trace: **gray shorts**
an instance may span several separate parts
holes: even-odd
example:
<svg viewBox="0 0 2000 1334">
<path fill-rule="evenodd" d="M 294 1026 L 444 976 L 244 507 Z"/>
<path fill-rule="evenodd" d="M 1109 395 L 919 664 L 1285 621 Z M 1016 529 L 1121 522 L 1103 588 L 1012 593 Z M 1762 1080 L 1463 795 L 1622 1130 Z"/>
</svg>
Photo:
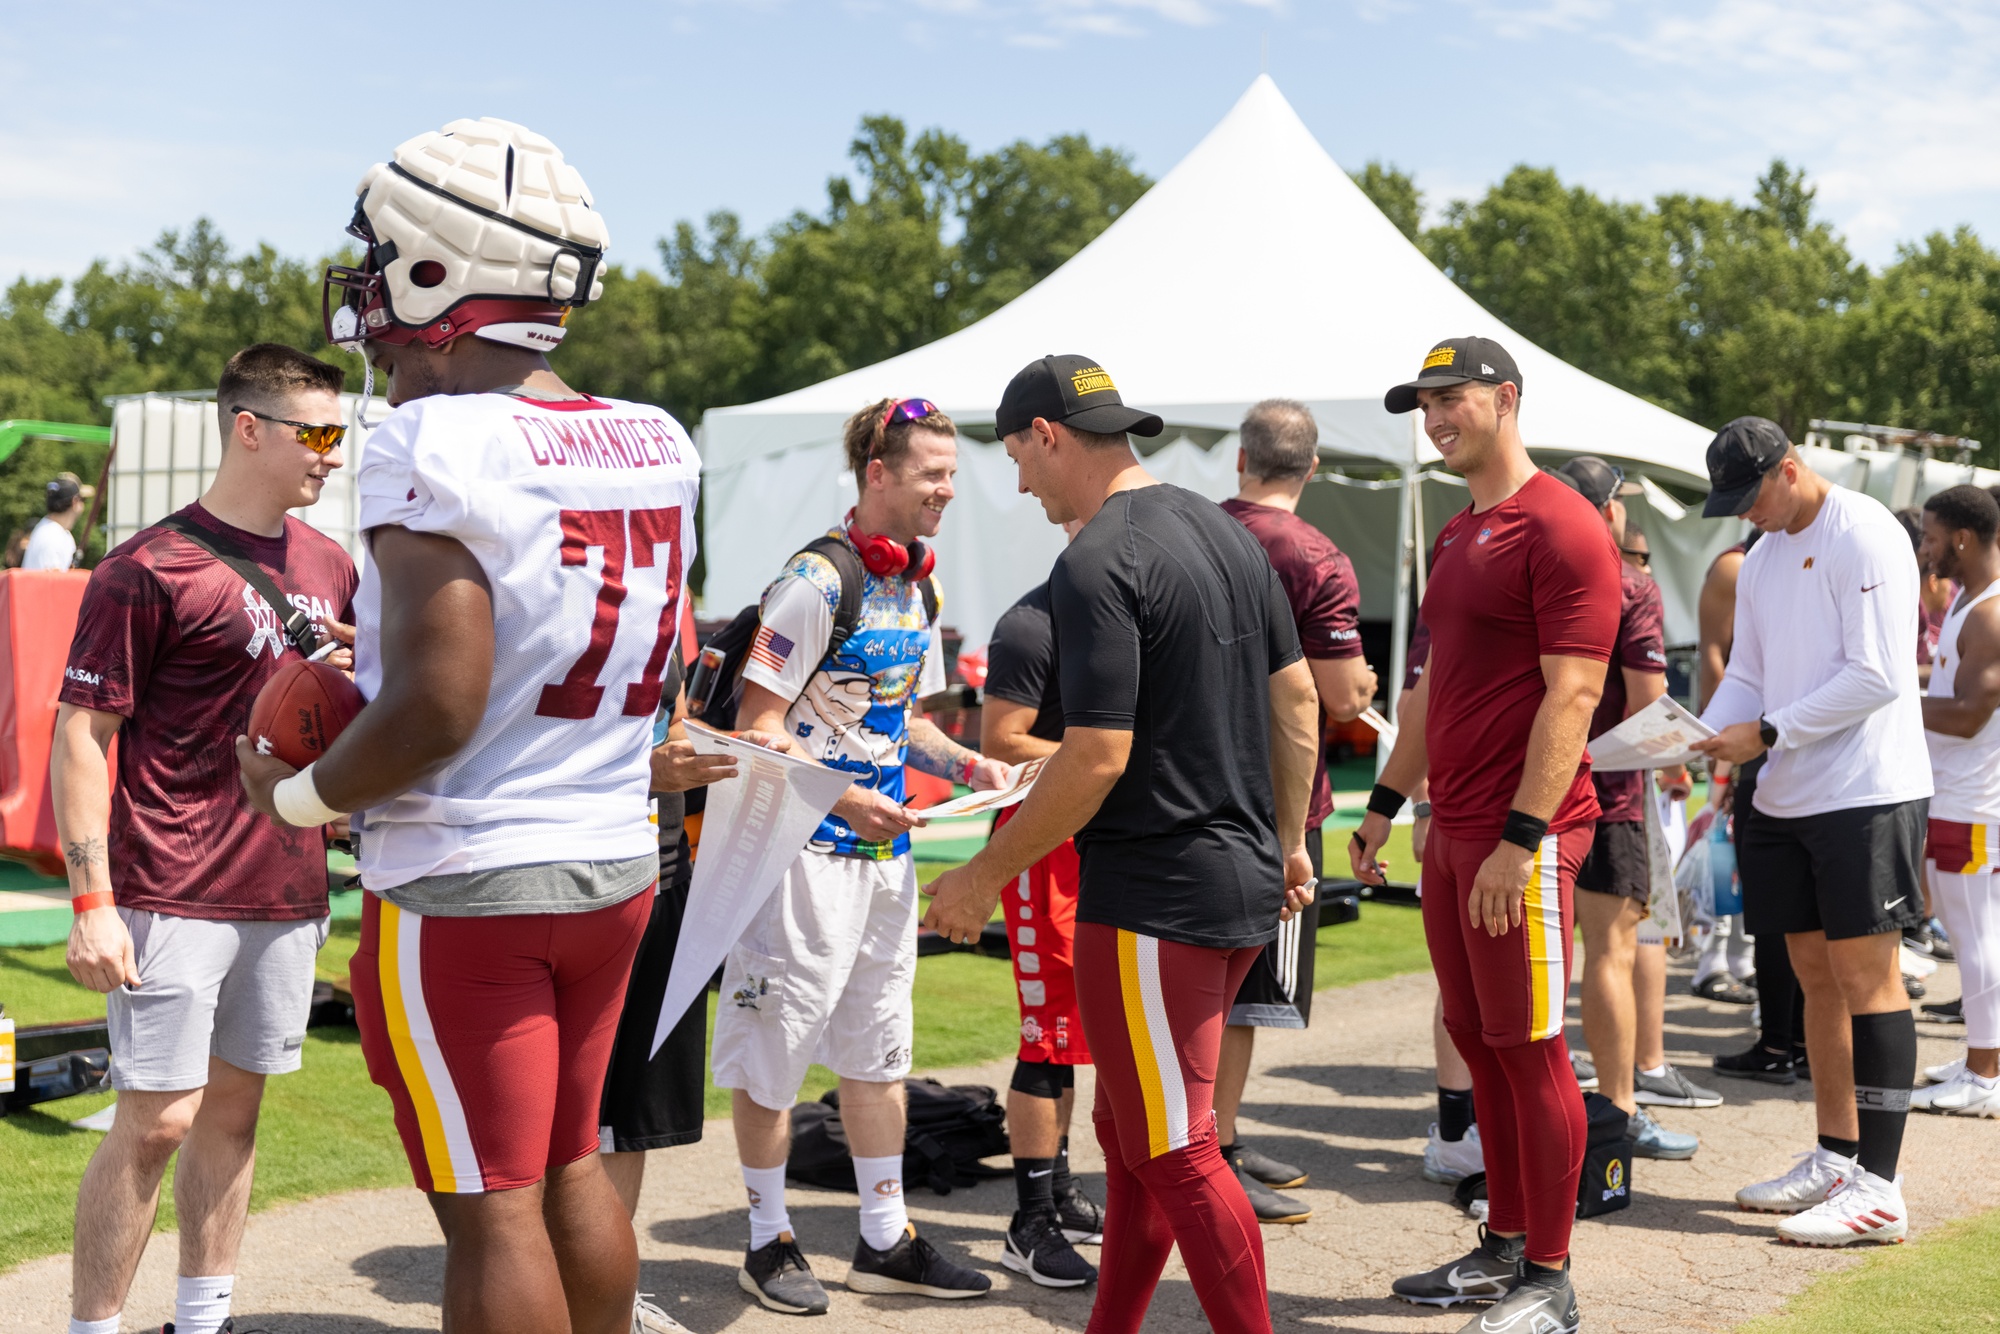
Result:
<svg viewBox="0 0 2000 1334">
<path fill-rule="evenodd" d="M 315 956 L 327 938 L 328 919 L 285 921 L 200 920 L 120 907 L 118 911 L 132 936 L 140 986 L 115 988 L 106 999 L 112 1056 L 110 1083 L 117 1090 L 174 1092 L 206 1087 L 211 1054 L 247 1072 L 269 1075 L 298 1070 L 311 1003 Z"/>
</svg>

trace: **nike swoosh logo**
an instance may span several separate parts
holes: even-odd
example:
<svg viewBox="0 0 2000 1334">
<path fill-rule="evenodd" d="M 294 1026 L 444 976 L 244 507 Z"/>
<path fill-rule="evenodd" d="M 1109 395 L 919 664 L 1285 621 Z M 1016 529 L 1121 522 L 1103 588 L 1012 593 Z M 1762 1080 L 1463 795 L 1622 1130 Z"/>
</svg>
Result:
<svg viewBox="0 0 2000 1334">
<path fill-rule="evenodd" d="M 1463 1292 L 1472 1288 L 1493 1286 L 1493 1278 L 1484 1274 L 1476 1274 L 1469 1280 L 1462 1278 L 1458 1267 L 1454 1266 L 1446 1276 L 1446 1282 L 1456 1291 Z"/>
<path fill-rule="evenodd" d="M 1482 1330 L 1498 1334 L 1521 1325 L 1523 1321 L 1548 1304 L 1551 1298 L 1545 1297 L 1536 1301 L 1533 1305 L 1522 1308 L 1501 1322 L 1495 1323 L 1490 1316 L 1482 1316 L 1480 1326 Z"/>
<path fill-rule="evenodd" d="M 1882 582 L 1878 582 L 1878 584 L 1870 586 L 1864 586 L 1861 590 L 1864 594 L 1882 586 Z"/>
<path fill-rule="evenodd" d="M 1052 1174 L 1053 1169 L 1045 1169 L 1047 1170 L 1037 1171 L 1031 1170 L 1028 1175 L 1032 1179 L 1048 1176 Z"/>
<path fill-rule="evenodd" d="M 1885 911 L 1893 911 L 1895 907 L 1905 901 L 1909 896 L 1905 895 L 1884 904 Z"/>
</svg>

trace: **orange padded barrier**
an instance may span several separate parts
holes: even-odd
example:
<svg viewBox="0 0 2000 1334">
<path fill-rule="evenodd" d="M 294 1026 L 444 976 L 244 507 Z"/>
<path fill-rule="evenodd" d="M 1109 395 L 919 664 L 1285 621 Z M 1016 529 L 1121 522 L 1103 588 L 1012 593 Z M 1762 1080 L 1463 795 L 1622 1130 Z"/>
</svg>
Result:
<svg viewBox="0 0 2000 1334">
<path fill-rule="evenodd" d="M 49 787 L 49 766 L 58 695 L 89 571 L 34 571 L 8 569 L 0 573 L 0 856 L 24 862 L 43 874 L 60 878 L 66 874 L 57 836 Z"/>
</svg>

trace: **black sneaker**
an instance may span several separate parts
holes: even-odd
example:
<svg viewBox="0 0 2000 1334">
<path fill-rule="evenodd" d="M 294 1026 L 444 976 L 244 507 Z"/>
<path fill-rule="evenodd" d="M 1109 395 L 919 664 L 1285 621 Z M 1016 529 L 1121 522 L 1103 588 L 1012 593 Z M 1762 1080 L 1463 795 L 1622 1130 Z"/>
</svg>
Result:
<svg viewBox="0 0 2000 1334">
<path fill-rule="evenodd" d="M 1960 998 L 1949 1001 L 1925 1004 L 1920 1007 L 1922 1018 L 1928 1022 L 1947 1024 L 1964 1024 L 1963 1007 L 1963 1000 Z"/>
<path fill-rule="evenodd" d="M 1908 1000 L 1920 1000 L 1927 995 L 1927 987 L 1924 982 L 1905 973 L 1901 978 Z"/>
<path fill-rule="evenodd" d="M 1101 1208 L 1085 1195 L 1072 1180 L 1068 1190 L 1056 1199 L 1057 1211 L 1063 1236 L 1069 1243 L 1099 1245 L 1102 1241 L 1103 1215 Z"/>
<path fill-rule="evenodd" d="M 947 1259 L 915 1231 L 914 1225 L 906 1225 L 905 1235 L 887 1250 L 877 1250 L 862 1239 L 858 1239 L 855 1257 L 844 1283 L 852 1291 L 875 1294 L 915 1295 L 947 1300 L 980 1297 L 991 1289 L 991 1278 Z"/>
<path fill-rule="evenodd" d="M 1580 1317 L 1566 1259 L 1560 1271 L 1541 1271 L 1523 1264 L 1521 1277 L 1509 1293 L 1488 1310 L 1461 1327 L 1460 1334 L 1576 1334 L 1580 1329 Z"/>
<path fill-rule="evenodd" d="M 232 1316 L 226 1319 L 218 1329 L 217 1334 L 268 1334 L 268 1330 L 252 1329 L 237 1330 Z M 169 1321 L 162 1326 L 160 1334 L 175 1334 L 176 1327 L 175 1322 Z"/>
<path fill-rule="evenodd" d="M 762 1248 L 748 1249 L 738 1275 L 739 1286 L 768 1309 L 787 1314 L 823 1314 L 829 1310 L 829 1296 L 812 1273 L 792 1234 L 783 1233 Z"/>
<path fill-rule="evenodd" d="M 1927 921 L 1912 927 L 1907 927 L 1902 930 L 1903 943 L 1914 952 L 1926 958 L 1934 958 L 1934 951 L 1938 941 Z"/>
<path fill-rule="evenodd" d="M 1692 986 L 1691 993 L 1700 998 L 1721 1003 L 1745 1006 L 1755 1005 L 1758 998 L 1755 987 L 1739 981 L 1725 971 L 1713 974 Z"/>
<path fill-rule="evenodd" d="M 1772 1052 L 1759 1043 L 1744 1052 L 1716 1056 L 1713 1060 L 1713 1068 L 1718 1074 L 1751 1079 L 1779 1085 L 1790 1085 L 1796 1083 L 1799 1077 L 1798 1067 L 1801 1063 L 1794 1060 L 1789 1052 L 1782 1054 Z"/>
<path fill-rule="evenodd" d="M 1312 1211 L 1310 1206 L 1294 1203 L 1250 1176 L 1240 1165 L 1235 1170 L 1235 1175 L 1244 1190 L 1250 1204 L 1260 1223 L 1275 1224 L 1301 1224 L 1310 1218 Z"/>
<path fill-rule="evenodd" d="M 1307 1183 L 1309 1175 L 1305 1170 L 1276 1160 L 1254 1149 L 1238 1143 L 1223 1150 L 1224 1158 L 1235 1169 L 1268 1187 L 1279 1190 L 1300 1187 Z"/>
<path fill-rule="evenodd" d="M 1040 1211 L 1028 1214 L 1016 1212 L 1007 1231 L 1001 1262 L 1005 1268 L 1024 1275 L 1037 1285 L 1055 1288 L 1079 1287 L 1094 1282 L 1098 1276 L 1096 1268 L 1078 1255 L 1064 1235 L 1057 1215 Z"/>
<path fill-rule="evenodd" d="M 1497 1301 L 1513 1290 L 1524 1255 L 1525 1238 L 1502 1238 L 1480 1225 L 1480 1245 L 1462 1258 L 1427 1272 L 1400 1278 L 1392 1283 L 1392 1296 L 1412 1303 L 1444 1307 L 1471 1301 Z"/>
</svg>

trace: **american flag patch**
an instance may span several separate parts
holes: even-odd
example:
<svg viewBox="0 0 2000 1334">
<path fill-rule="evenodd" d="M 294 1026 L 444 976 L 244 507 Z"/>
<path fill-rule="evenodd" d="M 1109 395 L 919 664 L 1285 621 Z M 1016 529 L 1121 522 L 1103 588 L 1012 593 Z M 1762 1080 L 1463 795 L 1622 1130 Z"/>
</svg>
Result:
<svg viewBox="0 0 2000 1334">
<path fill-rule="evenodd" d="M 792 641 L 768 627 L 760 627 L 754 639 L 748 656 L 750 661 L 775 672 L 782 672 L 786 662 L 795 646 Z"/>
</svg>

